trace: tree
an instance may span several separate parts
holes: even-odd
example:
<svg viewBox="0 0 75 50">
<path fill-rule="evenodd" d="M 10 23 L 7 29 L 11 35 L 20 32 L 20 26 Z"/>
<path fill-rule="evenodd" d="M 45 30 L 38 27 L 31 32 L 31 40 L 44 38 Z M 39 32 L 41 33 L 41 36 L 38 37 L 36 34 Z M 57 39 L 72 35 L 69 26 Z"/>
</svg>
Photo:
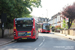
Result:
<svg viewBox="0 0 75 50">
<path fill-rule="evenodd" d="M 72 5 L 70 5 L 65 8 L 64 9 L 62 13 L 65 17 L 69 18 L 68 27 L 69 29 L 71 27 L 72 23 L 72 22 L 75 18 L 75 3 Z"/>
<path fill-rule="evenodd" d="M 63 23 L 63 27 L 64 29 L 68 29 L 68 28 L 67 24 L 64 18 Z"/>
<path fill-rule="evenodd" d="M 31 17 L 31 15 L 29 15 L 32 11 L 32 7 L 37 7 L 41 6 L 41 0 L 0 0 L 0 16 L 2 13 L 6 13 L 7 15 L 7 21 L 5 26 L 6 26 L 7 29 L 8 27 L 11 28 L 12 28 L 13 24 L 12 25 L 13 21 L 14 18 L 25 17 Z M 9 27 L 9 26 L 10 26 L 11 27 Z"/>
</svg>

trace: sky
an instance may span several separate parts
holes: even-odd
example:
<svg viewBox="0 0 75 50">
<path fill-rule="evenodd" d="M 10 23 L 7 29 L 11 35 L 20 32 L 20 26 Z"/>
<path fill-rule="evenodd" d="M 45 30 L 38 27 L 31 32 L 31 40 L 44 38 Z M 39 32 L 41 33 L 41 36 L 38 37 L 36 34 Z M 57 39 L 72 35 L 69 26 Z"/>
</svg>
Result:
<svg viewBox="0 0 75 50">
<path fill-rule="evenodd" d="M 75 2 L 75 0 L 41 0 L 41 2 L 42 8 L 33 8 L 33 10 L 31 14 L 32 15 L 38 17 L 49 18 L 50 20 L 51 17 L 59 12 L 63 11 L 63 8 L 74 3 L 72 2 Z"/>
</svg>

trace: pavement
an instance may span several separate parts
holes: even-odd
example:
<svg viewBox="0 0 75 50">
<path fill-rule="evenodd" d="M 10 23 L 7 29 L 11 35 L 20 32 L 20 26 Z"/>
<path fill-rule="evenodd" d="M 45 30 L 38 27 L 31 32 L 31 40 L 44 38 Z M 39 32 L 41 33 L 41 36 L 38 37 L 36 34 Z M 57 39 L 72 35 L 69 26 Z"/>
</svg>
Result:
<svg viewBox="0 0 75 50">
<path fill-rule="evenodd" d="M 2 38 L 0 38 L 0 46 L 1 46 L 5 45 L 14 41 L 13 39 L 13 35 L 10 36 Z"/>
<path fill-rule="evenodd" d="M 62 34 L 58 32 L 51 32 L 54 33 L 56 35 L 57 35 L 70 39 L 75 41 L 75 36 L 68 35 Z"/>
</svg>

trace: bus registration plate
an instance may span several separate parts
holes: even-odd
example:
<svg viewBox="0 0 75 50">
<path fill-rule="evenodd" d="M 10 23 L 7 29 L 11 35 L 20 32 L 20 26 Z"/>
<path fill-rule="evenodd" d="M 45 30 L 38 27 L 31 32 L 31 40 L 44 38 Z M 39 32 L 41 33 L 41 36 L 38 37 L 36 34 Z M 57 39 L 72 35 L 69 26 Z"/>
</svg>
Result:
<svg viewBox="0 0 75 50">
<path fill-rule="evenodd" d="M 24 39 L 28 39 L 26 38 L 21 38 Z"/>
</svg>

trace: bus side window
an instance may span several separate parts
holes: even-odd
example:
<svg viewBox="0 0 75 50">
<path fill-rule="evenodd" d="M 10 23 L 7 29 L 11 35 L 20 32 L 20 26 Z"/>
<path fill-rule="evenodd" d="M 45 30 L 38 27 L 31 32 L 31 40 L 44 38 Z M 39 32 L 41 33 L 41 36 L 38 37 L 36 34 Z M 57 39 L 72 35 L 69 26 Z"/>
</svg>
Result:
<svg viewBox="0 0 75 50">
<path fill-rule="evenodd" d="M 38 30 L 38 25 L 39 24 L 35 23 L 35 29 Z"/>
</svg>

